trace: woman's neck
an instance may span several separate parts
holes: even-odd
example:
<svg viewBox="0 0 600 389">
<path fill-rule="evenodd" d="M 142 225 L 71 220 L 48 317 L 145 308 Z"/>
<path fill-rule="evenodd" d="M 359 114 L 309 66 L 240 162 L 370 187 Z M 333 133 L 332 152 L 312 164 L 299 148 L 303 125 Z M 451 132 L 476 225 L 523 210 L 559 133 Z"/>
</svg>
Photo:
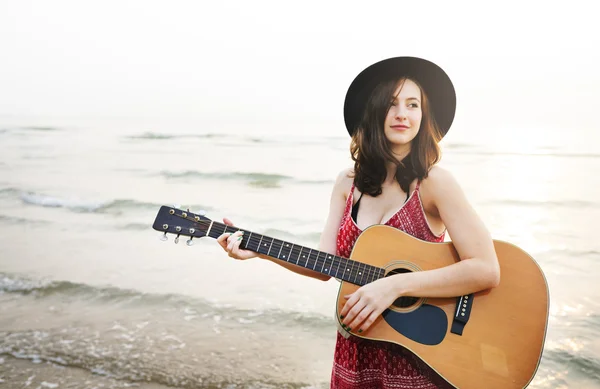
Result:
<svg viewBox="0 0 600 389">
<path fill-rule="evenodd" d="M 386 185 L 391 185 L 396 182 L 396 178 L 397 165 L 393 163 L 388 163 L 386 167 L 387 173 L 386 179 L 383 184 Z M 408 145 L 403 145 L 393 150 L 392 151 L 398 162 L 402 161 L 410 152 L 410 144 Z"/>
<path fill-rule="evenodd" d="M 411 149 L 411 143 L 407 144 L 397 145 L 391 149 L 392 153 L 398 161 L 401 161 L 410 153 Z"/>
</svg>

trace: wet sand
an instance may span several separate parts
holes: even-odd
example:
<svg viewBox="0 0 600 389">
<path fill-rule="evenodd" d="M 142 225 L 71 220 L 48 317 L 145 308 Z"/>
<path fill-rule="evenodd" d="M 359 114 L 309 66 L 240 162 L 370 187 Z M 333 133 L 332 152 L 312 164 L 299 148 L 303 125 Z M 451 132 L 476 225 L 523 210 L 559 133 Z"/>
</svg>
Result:
<svg viewBox="0 0 600 389">
<path fill-rule="evenodd" d="M 35 363 L 29 360 L 19 359 L 4 355 L 0 357 L 0 388 L 5 389 L 19 389 L 23 388 L 38 389 L 59 389 L 63 388 L 84 389 L 109 389 L 124 388 L 165 389 L 170 387 L 154 383 L 133 382 L 121 380 L 116 380 L 112 378 L 92 373 L 86 370 L 72 367 L 67 367 L 49 362 L 45 362 Z"/>
</svg>

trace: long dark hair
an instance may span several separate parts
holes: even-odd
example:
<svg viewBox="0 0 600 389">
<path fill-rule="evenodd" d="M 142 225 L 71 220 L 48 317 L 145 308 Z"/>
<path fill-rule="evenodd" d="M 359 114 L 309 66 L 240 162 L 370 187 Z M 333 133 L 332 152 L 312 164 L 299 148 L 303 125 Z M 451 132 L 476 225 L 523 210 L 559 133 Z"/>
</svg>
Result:
<svg viewBox="0 0 600 389">
<path fill-rule="evenodd" d="M 420 180 L 426 178 L 431 167 L 439 161 L 441 154 L 438 143 L 441 139 L 441 133 L 430 108 L 429 101 L 423 89 L 417 81 L 410 79 L 419 86 L 421 93 L 422 118 L 420 128 L 411 145 L 411 152 L 401 161 L 396 160 L 384 131 L 384 123 L 394 97 L 394 93 L 400 83 L 404 84 L 407 78 L 403 78 L 381 82 L 372 92 L 367 102 L 361 121 L 353 134 L 350 149 L 352 158 L 354 162 L 354 183 L 359 191 L 375 197 L 382 193 L 382 185 L 387 175 L 386 165 L 393 162 L 396 166 L 396 179 L 404 191 L 408 193 L 410 184 L 416 177 Z"/>
</svg>

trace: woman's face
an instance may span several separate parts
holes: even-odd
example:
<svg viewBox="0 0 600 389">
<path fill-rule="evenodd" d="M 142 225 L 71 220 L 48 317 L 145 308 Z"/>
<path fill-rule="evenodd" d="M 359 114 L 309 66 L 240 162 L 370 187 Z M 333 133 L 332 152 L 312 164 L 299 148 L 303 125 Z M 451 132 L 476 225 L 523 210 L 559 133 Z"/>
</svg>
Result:
<svg viewBox="0 0 600 389">
<path fill-rule="evenodd" d="M 418 85 L 409 78 L 404 81 L 399 83 L 393 95 L 390 107 L 385 120 L 384 126 L 385 136 L 390 143 L 394 151 L 398 152 L 409 149 L 410 142 L 414 139 L 418 132 L 420 127 L 422 117 L 421 100 L 421 91 Z"/>
</svg>

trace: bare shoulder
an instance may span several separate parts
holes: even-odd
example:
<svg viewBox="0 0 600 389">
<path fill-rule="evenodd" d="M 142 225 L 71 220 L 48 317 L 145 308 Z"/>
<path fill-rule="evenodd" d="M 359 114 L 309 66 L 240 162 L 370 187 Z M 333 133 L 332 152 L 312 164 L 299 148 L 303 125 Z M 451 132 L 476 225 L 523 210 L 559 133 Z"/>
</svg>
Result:
<svg viewBox="0 0 600 389">
<path fill-rule="evenodd" d="M 348 168 L 342 170 L 338 175 L 334 187 L 334 191 L 343 195 L 345 199 L 350 190 L 354 179 L 354 172 L 353 168 Z"/>
<path fill-rule="evenodd" d="M 427 178 L 422 182 L 422 186 L 426 187 L 431 190 L 438 190 L 445 187 L 447 185 L 459 185 L 455 178 L 453 174 L 448 170 L 440 166 L 434 165 L 430 170 Z"/>
<path fill-rule="evenodd" d="M 420 190 L 423 203 L 425 208 L 433 215 L 439 215 L 439 208 L 442 203 L 455 199 L 465 197 L 458 182 L 452 173 L 448 170 L 435 164 L 429 172 L 428 177 L 421 182 Z"/>
</svg>

